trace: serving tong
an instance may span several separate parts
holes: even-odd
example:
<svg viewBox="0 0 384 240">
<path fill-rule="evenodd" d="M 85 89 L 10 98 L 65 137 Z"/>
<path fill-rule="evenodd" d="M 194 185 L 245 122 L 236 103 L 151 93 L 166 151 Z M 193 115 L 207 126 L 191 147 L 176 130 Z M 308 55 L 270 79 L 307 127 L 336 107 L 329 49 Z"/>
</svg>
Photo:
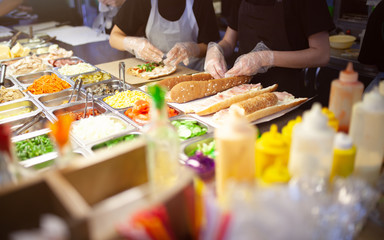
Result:
<svg viewBox="0 0 384 240">
<path fill-rule="evenodd" d="M 0 86 L 3 86 L 4 84 L 5 77 L 6 71 L 6 69 L 7 65 L 3 64 L 1 64 L 1 69 L 0 82 Z"/>
<path fill-rule="evenodd" d="M 26 130 L 32 126 L 36 123 L 46 118 L 46 116 L 44 112 L 39 112 L 41 113 L 36 114 L 31 120 L 25 123 L 16 129 L 12 134 L 16 136 L 19 135 Z"/>
<path fill-rule="evenodd" d="M 125 82 L 125 63 L 123 62 L 119 62 L 119 80 L 120 80 L 119 84 L 119 88 L 123 90 L 124 91 L 128 90 L 127 84 Z"/>
<path fill-rule="evenodd" d="M 70 96 L 68 100 L 68 103 L 70 103 L 76 90 L 77 90 L 77 93 L 75 101 L 78 101 L 80 93 L 80 89 L 81 89 L 83 83 L 82 79 L 76 79 L 73 89 Z"/>
<path fill-rule="evenodd" d="M 86 116 L 88 104 L 88 96 L 90 96 L 92 103 L 92 116 L 95 116 L 94 99 L 94 95 L 92 90 L 88 88 L 87 88 L 86 92 L 85 103 L 84 111 L 83 113 L 84 117 Z"/>
</svg>

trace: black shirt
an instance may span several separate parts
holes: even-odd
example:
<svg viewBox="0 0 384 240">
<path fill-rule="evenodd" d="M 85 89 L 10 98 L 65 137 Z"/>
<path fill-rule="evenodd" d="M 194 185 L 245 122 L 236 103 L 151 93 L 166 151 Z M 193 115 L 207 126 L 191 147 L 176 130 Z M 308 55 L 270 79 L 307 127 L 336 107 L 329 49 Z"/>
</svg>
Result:
<svg viewBox="0 0 384 240">
<path fill-rule="evenodd" d="M 145 33 L 145 29 L 149 16 L 151 8 L 151 0 L 127 0 L 120 9 L 114 20 L 115 24 L 128 36 L 143 36 Z M 216 18 L 213 7 L 212 1 L 208 0 L 194 0 L 193 10 L 199 29 L 198 37 L 197 39 L 198 43 L 208 43 L 211 41 L 218 41 L 220 38 Z M 161 16 L 170 21 L 174 21 L 179 19 L 184 11 L 186 3 L 185 1 L 175 0 L 159 0 L 159 12 Z"/>
<path fill-rule="evenodd" d="M 284 17 L 286 25 L 286 29 L 289 43 L 292 48 L 291 50 L 300 50 L 308 48 L 308 38 L 310 35 L 324 31 L 331 31 L 335 27 L 331 17 L 330 16 L 327 5 L 325 0 L 282 0 L 284 5 Z M 239 7 L 242 0 L 233 0 L 232 10 L 228 20 L 228 26 L 237 31 L 238 27 L 238 21 Z M 256 2 L 258 4 L 270 4 L 270 0 L 244 0 L 252 3 Z"/>
<path fill-rule="evenodd" d="M 377 65 L 379 72 L 384 72 L 384 1 L 381 1 L 376 7 L 369 17 L 367 25 L 366 30 L 358 59 L 362 63 L 372 65 Z"/>
</svg>

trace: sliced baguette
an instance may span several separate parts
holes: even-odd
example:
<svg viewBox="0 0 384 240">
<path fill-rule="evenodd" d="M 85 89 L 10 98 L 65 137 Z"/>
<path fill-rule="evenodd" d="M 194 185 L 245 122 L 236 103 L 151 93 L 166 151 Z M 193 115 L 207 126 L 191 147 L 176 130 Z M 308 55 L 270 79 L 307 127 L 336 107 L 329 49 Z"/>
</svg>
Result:
<svg viewBox="0 0 384 240">
<path fill-rule="evenodd" d="M 216 79 L 205 81 L 192 81 L 182 82 L 177 84 L 170 90 L 169 95 L 169 102 L 182 103 L 201 98 L 213 95 L 217 93 L 228 89 L 235 86 L 243 84 L 248 83 L 251 77 L 247 76 L 238 76 L 236 77 L 224 78 L 220 79 Z"/>
<path fill-rule="evenodd" d="M 299 105 L 307 100 L 307 98 L 295 98 L 297 99 L 293 99 L 286 102 L 280 102 L 276 105 L 264 108 L 265 109 L 258 110 L 252 113 L 246 115 L 245 118 L 250 122 L 256 121 L 257 120 L 266 116 L 268 116 L 286 109 Z"/>
<path fill-rule="evenodd" d="M 279 85 L 275 84 L 266 88 L 251 90 L 245 93 L 241 94 L 235 95 L 222 101 L 208 106 L 204 109 L 199 110 L 199 111 L 195 113 L 201 116 L 211 114 L 223 109 L 227 108 L 236 103 L 255 97 L 264 93 L 271 92 L 276 90 L 278 86 Z"/>
<path fill-rule="evenodd" d="M 214 78 L 208 73 L 206 73 L 202 72 L 204 73 L 199 73 L 191 75 L 182 75 L 174 77 L 169 77 L 159 81 L 157 84 L 164 87 L 169 91 L 170 90 L 177 84 L 182 82 L 191 81 L 199 81 L 210 80 Z"/>
</svg>

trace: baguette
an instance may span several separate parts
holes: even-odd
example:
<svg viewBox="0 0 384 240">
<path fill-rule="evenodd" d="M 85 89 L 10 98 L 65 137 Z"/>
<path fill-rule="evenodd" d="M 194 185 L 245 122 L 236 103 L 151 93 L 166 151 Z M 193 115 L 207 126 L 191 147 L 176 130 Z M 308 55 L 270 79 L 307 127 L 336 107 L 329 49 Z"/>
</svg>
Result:
<svg viewBox="0 0 384 240">
<path fill-rule="evenodd" d="M 272 93 L 266 92 L 268 93 L 264 93 L 252 98 L 236 103 L 230 106 L 230 110 L 234 110 L 236 109 L 241 115 L 245 116 L 250 114 L 261 109 L 276 105 L 278 101 L 278 100 L 277 96 L 273 93 Z"/>
<path fill-rule="evenodd" d="M 256 121 L 257 120 L 266 116 L 268 116 L 286 109 L 291 108 L 295 106 L 299 105 L 307 100 L 307 98 L 295 98 L 297 99 L 290 100 L 286 102 L 278 102 L 280 103 L 273 106 L 267 107 L 263 109 L 256 111 L 245 116 L 246 119 L 250 122 Z"/>
<path fill-rule="evenodd" d="M 209 80 L 207 81 L 192 81 L 182 82 L 177 84 L 170 90 L 169 95 L 169 102 L 182 103 L 201 98 L 213 95 L 217 93 L 228 89 L 232 87 L 247 83 L 252 78 L 248 76 L 237 76 L 235 77 Z"/>
<path fill-rule="evenodd" d="M 257 88 L 251 89 L 244 93 L 238 94 L 231 96 L 227 97 L 223 96 L 220 98 L 224 98 L 222 100 L 210 105 L 206 106 L 202 109 L 200 109 L 195 113 L 201 116 L 211 114 L 223 109 L 227 108 L 236 103 L 255 97 L 264 93 L 271 92 L 276 90 L 278 86 L 279 85 L 275 84 L 271 86 L 261 89 Z M 230 91 L 232 89 L 230 89 L 226 91 Z"/>
<path fill-rule="evenodd" d="M 174 77 L 169 77 L 159 81 L 157 84 L 164 87 L 169 91 L 170 90 L 177 84 L 182 82 L 191 81 L 199 81 L 210 80 L 214 78 L 208 73 L 206 73 L 202 72 L 204 73 L 199 73 L 191 75 L 182 75 Z"/>
</svg>

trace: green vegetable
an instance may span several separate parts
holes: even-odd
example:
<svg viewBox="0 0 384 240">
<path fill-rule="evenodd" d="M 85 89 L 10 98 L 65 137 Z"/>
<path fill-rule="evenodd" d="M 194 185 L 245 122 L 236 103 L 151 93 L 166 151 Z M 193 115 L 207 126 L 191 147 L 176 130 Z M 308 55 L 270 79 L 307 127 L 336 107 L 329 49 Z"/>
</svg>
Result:
<svg viewBox="0 0 384 240">
<path fill-rule="evenodd" d="M 42 135 L 33 138 L 21 141 L 15 143 L 16 147 L 16 154 L 21 161 L 29 159 L 35 157 L 40 156 L 47 153 L 52 152 L 55 150 L 53 144 L 49 138 L 48 135 Z"/>
<path fill-rule="evenodd" d="M 186 140 L 194 137 L 203 135 L 207 132 L 207 128 L 206 127 L 201 125 L 195 120 L 175 120 L 171 122 L 177 130 L 180 140 Z"/>
<path fill-rule="evenodd" d="M 116 145 L 121 142 L 125 142 L 130 141 L 139 136 L 135 134 L 130 134 L 125 136 L 124 136 L 113 139 L 96 145 L 92 147 L 92 150 L 95 150 L 107 147 L 109 148 Z"/>
</svg>

